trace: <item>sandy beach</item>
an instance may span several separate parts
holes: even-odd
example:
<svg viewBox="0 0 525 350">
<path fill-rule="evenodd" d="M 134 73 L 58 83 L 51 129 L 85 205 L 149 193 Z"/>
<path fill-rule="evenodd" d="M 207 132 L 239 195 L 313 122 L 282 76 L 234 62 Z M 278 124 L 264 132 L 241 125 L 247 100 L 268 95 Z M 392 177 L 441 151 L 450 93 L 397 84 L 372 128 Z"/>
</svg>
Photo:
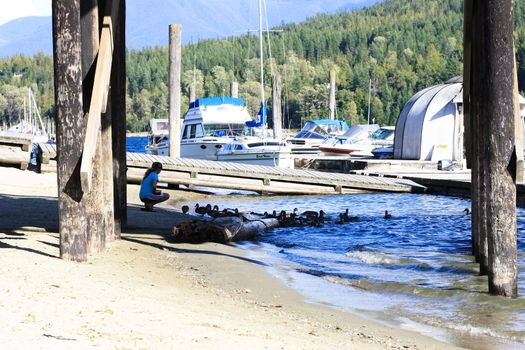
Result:
<svg viewBox="0 0 525 350">
<path fill-rule="evenodd" d="M 3 280 L 0 286 L 0 339 L 5 349 L 451 349 L 455 347 L 414 332 L 393 328 L 324 306 L 304 302 L 303 297 L 266 272 L 264 262 L 246 258 L 243 250 L 234 246 L 211 243 L 196 245 L 168 243 L 164 237 L 173 225 L 189 217 L 163 203 L 155 213 L 141 212 L 137 196 L 138 186 L 128 185 L 129 227 L 125 228 L 121 240 L 114 243 L 103 253 L 93 256 L 85 264 L 59 260 L 56 174 L 41 174 L 0 166 L 0 272 Z M 169 191 L 174 202 L 178 204 L 198 200 L 200 195 L 191 192 Z"/>
</svg>

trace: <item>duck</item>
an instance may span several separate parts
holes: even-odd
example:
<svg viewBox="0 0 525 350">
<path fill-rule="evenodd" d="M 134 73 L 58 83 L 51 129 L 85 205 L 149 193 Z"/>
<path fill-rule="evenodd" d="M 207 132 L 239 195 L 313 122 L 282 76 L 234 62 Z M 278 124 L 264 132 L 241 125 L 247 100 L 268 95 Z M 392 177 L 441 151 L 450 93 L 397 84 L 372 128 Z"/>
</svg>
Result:
<svg viewBox="0 0 525 350">
<path fill-rule="evenodd" d="M 218 205 L 215 205 L 206 213 L 210 216 L 215 218 L 219 216 L 220 212 Z"/>
<path fill-rule="evenodd" d="M 318 217 L 318 212 L 311 210 L 307 210 L 309 211 L 306 211 L 302 213 L 301 212 L 301 216 L 308 217 Z"/>
<path fill-rule="evenodd" d="M 346 222 L 353 222 L 358 221 L 359 218 L 356 216 L 349 216 L 349 209 L 347 208 L 343 214 L 342 212 L 342 219 Z"/>
<path fill-rule="evenodd" d="M 469 208 L 466 208 L 462 211 L 466 214 L 464 215 L 470 215 L 470 209 Z"/>
<path fill-rule="evenodd" d="M 342 225 L 340 224 L 344 224 L 344 220 L 343 215 L 345 214 L 341 213 L 339 215 L 339 220 L 335 221 L 335 224 Z"/>
<path fill-rule="evenodd" d="M 320 210 L 318 215 L 309 217 L 308 220 L 309 221 L 308 223 L 315 227 L 321 227 L 324 223 L 325 218 L 323 210 Z"/>
<path fill-rule="evenodd" d="M 238 216 L 239 212 L 238 208 L 233 208 L 235 209 L 230 208 L 226 208 L 222 210 L 222 215 L 225 216 Z"/>
<path fill-rule="evenodd" d="M 385 209 L 384 219 L 388 219 L 392 218 L 392 215 L 386 210 Z"/>
<path fill-rule="evenodd" d="M 187 205 L 183 205 L 181 208 L 182 212 L 185 214 L 189 212 L 189 206 Z"/>
<path fill-rule="evenodd" d="M 211 208 L 211 205 L 209 204 L 208 203 L 205 207 L 199 206 L 198 202 L 195 206 L 195 213 L 202 215 L 202 216 L 208 213 L 208 212 Z"/>
<path fill-rule="evenodd" d="M 266 218 L 278 218 L 278 216 L 276 210 L 273 210 L 271 214 L 267 212 L 264 213 L 263 217 Z"/>
</svg>

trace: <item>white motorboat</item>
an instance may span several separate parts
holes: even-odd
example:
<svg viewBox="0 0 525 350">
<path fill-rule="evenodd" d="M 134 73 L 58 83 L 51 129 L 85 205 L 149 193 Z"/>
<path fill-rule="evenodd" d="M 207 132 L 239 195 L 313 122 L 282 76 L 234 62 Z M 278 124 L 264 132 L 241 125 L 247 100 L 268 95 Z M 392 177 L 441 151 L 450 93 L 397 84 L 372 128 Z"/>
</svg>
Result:
<svg viewBox="0 0 525 350">
<path fill-rule="evenodd" d="M 371 152 L 378 147 L 391 147 L 393 144 L 395 129 L 396 128 L 388 126 L 386 127 L 381 127 L 370 133 L 368 137 L 356 137 L 343 140 L 336 140 L 329 144 L 325 144 L 320 147 L 320 150 L 327 155 L 340 155 L 362 157 L 372 157 L 375 155 Z"/>
<path fill-rule="evenodd" d="M 286 141 L 291 147 L 293 153 L 299 154 L 318 153 L 320 152 L 319 148 L 322 143 L 328 139 L 331 138 L 344 135 L 349 129 L 348 124 L 342 120 L 319 119 L 307 121 L 301 130 L 293 137 L 287 138 Z"/>
<path fill-rule="evenodd" d="M 217 159 L 220 161 L 237 162 L 255 165 L 263 165 L 294 169 L 294 160 L 291 155 L 291 149 L 285 142 L 272 139 L 249 140 L 245 139 L 236 139 L 229 143 L 217 151 Z"/>
<path fill-rule="evenodd" d="M 184 117 L 181 129 L 181 157 L 210 160 L 216 160 L 216 151 L 228 143 L 234 138 L 247 135 L 248 129 L 245 123 L 252 120 L 242 99 L 229 97 L 210 97 L 198 99 L 191 103 L 189 109 Z M 169 155 L 169 126 L 168 119 L 152 119 L 150 123 L 150 133 L 146 149 L 147 153 L 158 155 Z"/>
<path fill-rule="evenodd" d="M 190 108 L 185 116 L 181 136 L 181 157 L 211 160 L 217 160 L 216 152 L 235 138 L 249 137 L 249 130 L 245 123 L 252 120 L 245 105 L 244 100 L 239 98 L 225 97 L 200 98 L 190 105 Z"/>
</svg>

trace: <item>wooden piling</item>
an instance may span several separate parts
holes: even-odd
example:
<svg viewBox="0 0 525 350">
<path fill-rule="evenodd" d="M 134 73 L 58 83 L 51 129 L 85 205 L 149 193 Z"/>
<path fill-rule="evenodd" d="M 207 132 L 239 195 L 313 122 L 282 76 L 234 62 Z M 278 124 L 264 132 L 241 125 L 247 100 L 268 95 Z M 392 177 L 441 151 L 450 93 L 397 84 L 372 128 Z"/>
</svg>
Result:
<svg viewBox="0 0 525 350">
<path fill-rule="evenodd" d="M 468 85 L 469 93 L 469 106 L 467 107 L 469 111 L 471 134 L 471 144 L 470 149 L 472 153 L 472 158 L 471 162 L 472 170 L 472 238 L 473 253 L 477 261 L 480 265 L 480 275 L 486 275 L 488 270 L 487 213 L 487 195 L 486 162 L 488 156 L 486 150 L 485 142 L 488 135 L 487 129 L 482 120 L 481 114 L 484 108 L 483 101 L 487 98 L 486 94 L 486 90 L 480 82 L 480 78 L 478 74 L 485 74 L 487 69 L 481 69 L 488 66 L 488 62 L 484 59 L 484 43 L 478 38 L 481 28 L 481 19 L 479 6 L 474 6 L 473 3 L 466 3 L 470 8 L 470 19 L 465 21 L 471 26 L 465 35 L 468 39 L 467 41 L 470 45 L 470 67 L 468 67 L 470 76 Z"/>
<path fill-rule="evenodd" d="M 181 131 L 180 129 L 181 109 L 181 38 L 182 26 L 179 24 L 173 24 L 169 26 L 169 109 L 170 144 L 169 151 L 170 157 L 180 157 L 180 143 Z"/>
<path fill-rule="evenodd" d="M 480 92 L 472 95 L 473 106 L 480 106 L 476 112 L 479 117 L 477 136 L 487 141 L 477 143 L 480 148 L 474 156 L 481 160 L 484 168 L 481 174 L 486 182 L 486 198 L 480 197 L 480 208 L 486 207 L 486 213 L 479 212 L 486 217 L 487 233 L 489 293 L 514 298 L 517 294 L 517 248 L 516 225 L 516 157 L 515 146 L 514 75 L 513 24 L 513 0 L 494 1 L 488 0 L 483 2 L 475 2 L 474 7 L 475 26 L 478 38 L 479 50 L 472 50 L 476 53 L 472 67 L 472 89 Z M 486 134 L 480 131 L 486 128 Z"/>
<path fill-rule="evenodd" d="M 230 87 L 230 91 L 231 97 L 237 98 L 238 96 L 238 89 L 239 87 L 238 82 L 234 81 L 235 82 L 231 82 Z"/>
<path fill-rule="evenodd" d="M 335 70 L 331 70 L 330 73 L 329 94 L 329 119 L 331 120 L 335 120 L 335 116 L 336 100 L 335 96 L 336 90 L 336 74 Z"/>
<path fill-rule="evenodd" d="M 82 151 L 82 143 L 78 141 L 84 139 L 84 119 L 82 85 L 82 72 L 80 10 L 80 0 L 57 0 L 52 2 L 55 97 L 55 102 L 57 113 L 57 139 L 58 161 L 57 165 L 58 179 L 60 257 L 67 260 L 85 261 L 88 253 L 87 238 L 86 201 L 81 187 L 80 172 L 80 163 Z"/>
<path fill-rule="evenodd" d="M 118 25 L 114 28 L 115 32 L 114 48 L 111 83 L 111 104 L 112 116 L 111 120 L 112 128 L 113 185 L 114 192 L 113 196 L 114 208 L 114 238 L 119 240 L 121 230 L 127 223 L 127 185 L 126 144 L 126 56 L 125 37 L 126 11 L 125 0 L 119 0 L 119 8 Z"/>
<path fill-rule="evenodd" d="M 282 119 L 281 96 L 281 77 L 279 73 L 277 73 L 273 76 L 272 83 L 272 109 L 273 125 L 274 137 L 278 139 L 282 139 Z"/>
</svg>

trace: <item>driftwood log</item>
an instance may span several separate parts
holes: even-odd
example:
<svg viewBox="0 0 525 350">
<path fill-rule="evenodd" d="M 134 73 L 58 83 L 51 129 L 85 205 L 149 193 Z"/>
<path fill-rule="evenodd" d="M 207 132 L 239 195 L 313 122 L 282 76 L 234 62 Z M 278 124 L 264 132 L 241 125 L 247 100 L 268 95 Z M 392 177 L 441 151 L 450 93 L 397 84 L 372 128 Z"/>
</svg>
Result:
<svg viewBox="0 0 525 350">
<path fill-rule="evenodd" d="M 277 219 L 264 219 L 254 215 L 242 215 L 238 216 L 222 217 L 209 221 L 205 220 L 194 220 L 182 222 L 173 228 L 171 236 L 171 240 L 178 243 L 197 243 L 210 242 L 225 243 L 252 239 L 258 234 L 262 233 L 271 228 L 278 227 L 279 223 Z"/>
</svg>

